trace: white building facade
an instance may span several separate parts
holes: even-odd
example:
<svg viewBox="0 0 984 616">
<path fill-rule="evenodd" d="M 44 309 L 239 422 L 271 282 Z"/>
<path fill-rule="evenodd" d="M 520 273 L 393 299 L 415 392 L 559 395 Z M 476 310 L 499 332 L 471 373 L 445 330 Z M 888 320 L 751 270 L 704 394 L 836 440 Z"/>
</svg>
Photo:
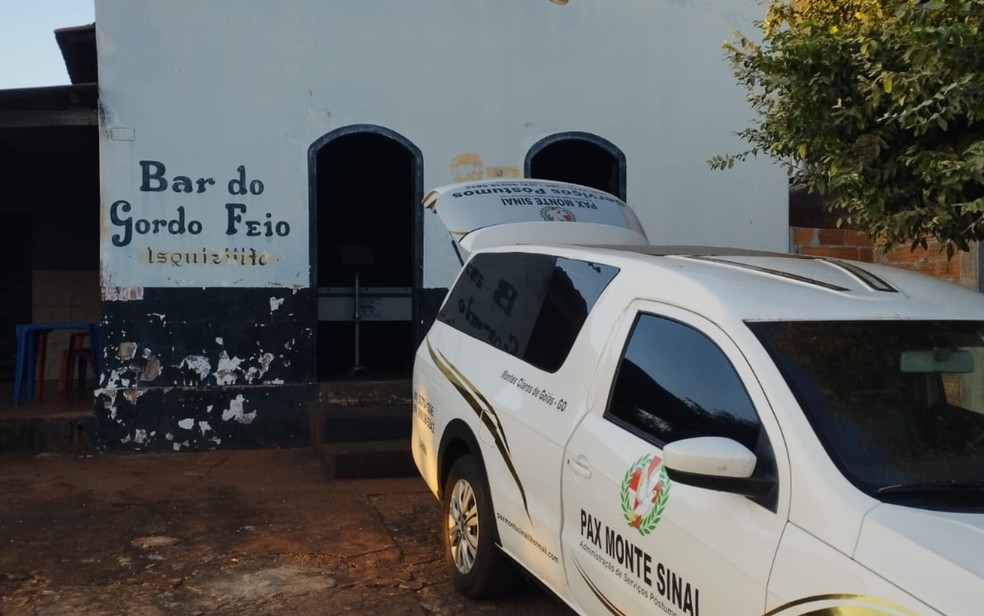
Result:
<svg viewBox="0 0 984 616">
<path fill-rule="evenodd" d="M 752 116 L 720 47 L 736 28 L 748 32 L 762 8 L 752 0 L 495 0 L 398 2 L 394 0 L 167 0 L 95 0 L 100 110 L 102 339 L 105 359 L 98 406 L 102 444 L 109 448 L 184 449 L 302 443 L 318 382 L 362 372 L 377 377 L 406 375 L 414 349 L 460 265 L 443 226 L 419 204 L 427 188 L 459 181 L 500 177 L 544 177 L 593 185 L 625 198 L 638 214 L 652 243 L 723 245 L 784 251 L 788 248 L 787 180 L 781 168 L 756 160 L 728 172 L 710 172 L 707 159 L 743 147 L 734 135 Z M 360 342 L 356 352 L 351 305 L 356 274 L 360 277 Z"/>
</svg>

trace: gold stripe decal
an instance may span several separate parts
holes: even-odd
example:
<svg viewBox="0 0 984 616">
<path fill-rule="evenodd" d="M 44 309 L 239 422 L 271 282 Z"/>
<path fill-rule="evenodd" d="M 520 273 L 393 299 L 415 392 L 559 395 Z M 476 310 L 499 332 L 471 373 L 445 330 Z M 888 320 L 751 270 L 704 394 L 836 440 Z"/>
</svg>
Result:
<svg viewBox="0 0 984 616">
<path fill-rule="evenodd" d="M 524 488 L 513 463 L 505 435 L 498 417 L 490 403 L 458 370 L 453 367 L 446 357 L 435 351 L 428 340 L 427 345 L 429 353 L 436 366 L 455 388 L 476 414 L 489 431 L 502 458 L 514 480 L 520 493 L 528 519 L 532 523 Z"/>
<path fill-rule="evenodd" d="M 487 410 L 497 427 L 491 432 L 500 434 L 506 452 L 511 456 L 510 448 L 500 421 L 492 405 L 476 387 L 442 354 L 438 353 L 447 366 L 479 401 L 483 408 Z"/>
<path fill-rule="evenodd" d="M 584 582 L 595 596 L 613 616 L 626 616 L 623 612 L 618 609 L 611 600 L 607 598 L 604 594 L 588 576 L 583 569 L 577 560 L 573 559 L 576 568 Z"/>
<path fill-rule="evenodd" d="M 767 612 L 764 616 L 918 616 L 916 613 L 891 602 L 874 597 L 850 594 L 827 594 L 803 598 L 785 604 Z"/>
</svg>

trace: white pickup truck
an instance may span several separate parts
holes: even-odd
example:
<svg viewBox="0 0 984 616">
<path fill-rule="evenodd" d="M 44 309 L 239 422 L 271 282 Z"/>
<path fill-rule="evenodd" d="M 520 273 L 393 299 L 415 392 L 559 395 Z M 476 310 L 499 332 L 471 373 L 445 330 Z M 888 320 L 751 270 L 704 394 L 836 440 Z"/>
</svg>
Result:
<svg viewBox="0 0 984 616">
<path fill-rule="evenodd" d="M 984 297 L 973 291 L 898 269 L 836 260 L 723 249 L 649 246 L 633 213 L 614 197 L 580 187 L 535 180 L 459 185 L 436 190 L 426 199 L 470 255 L 415 358 L 412 450 L 419 472 L 445 508 L 445 552 L 455 587 L 473 598 L 507 592 L 520 566 L 580 614 L 763 615 L 984 615 Z M 498 207 L 505 224 L 490 223 Z M 598 236 L 605 245 L 584 245 Z"/>
</svg>

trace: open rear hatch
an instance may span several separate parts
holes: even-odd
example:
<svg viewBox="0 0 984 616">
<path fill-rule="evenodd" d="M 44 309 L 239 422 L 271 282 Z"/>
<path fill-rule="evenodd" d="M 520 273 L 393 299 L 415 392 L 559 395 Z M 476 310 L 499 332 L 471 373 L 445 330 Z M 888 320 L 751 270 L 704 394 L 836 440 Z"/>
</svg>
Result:
<svg viewBox="0 0 984 616">
<path fill-rule="evenodd" d="M 646 245 L 649 241 L 636 215 L 623 201 L 608 193 L 579 185 L 543 180 L 514 180 L 510 179 L 470 182 L 445 186 L 432 190 L 423 201 L 425 207 L 436 213 L 448 230 L 454 242 L 467 252 L 488 247 L 529 243 L 576 244 Z"/>
</svg>

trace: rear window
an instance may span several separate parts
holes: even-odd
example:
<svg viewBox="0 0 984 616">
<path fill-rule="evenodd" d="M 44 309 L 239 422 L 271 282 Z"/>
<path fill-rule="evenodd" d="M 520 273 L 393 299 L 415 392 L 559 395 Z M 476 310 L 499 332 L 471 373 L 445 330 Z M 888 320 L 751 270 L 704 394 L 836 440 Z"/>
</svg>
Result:
<svg viewBox="0 0 984 616">
<path fill-rule="evenodd" d="M 618 272 L 617 267 L 542 254 L 520 253 L 489 253 L 477 255 L 468 262 L 438 315 L 438 320 L 548 372 L 555 372 L 564 363 L 588 314 L 603 291 Z"/>
</svg>

